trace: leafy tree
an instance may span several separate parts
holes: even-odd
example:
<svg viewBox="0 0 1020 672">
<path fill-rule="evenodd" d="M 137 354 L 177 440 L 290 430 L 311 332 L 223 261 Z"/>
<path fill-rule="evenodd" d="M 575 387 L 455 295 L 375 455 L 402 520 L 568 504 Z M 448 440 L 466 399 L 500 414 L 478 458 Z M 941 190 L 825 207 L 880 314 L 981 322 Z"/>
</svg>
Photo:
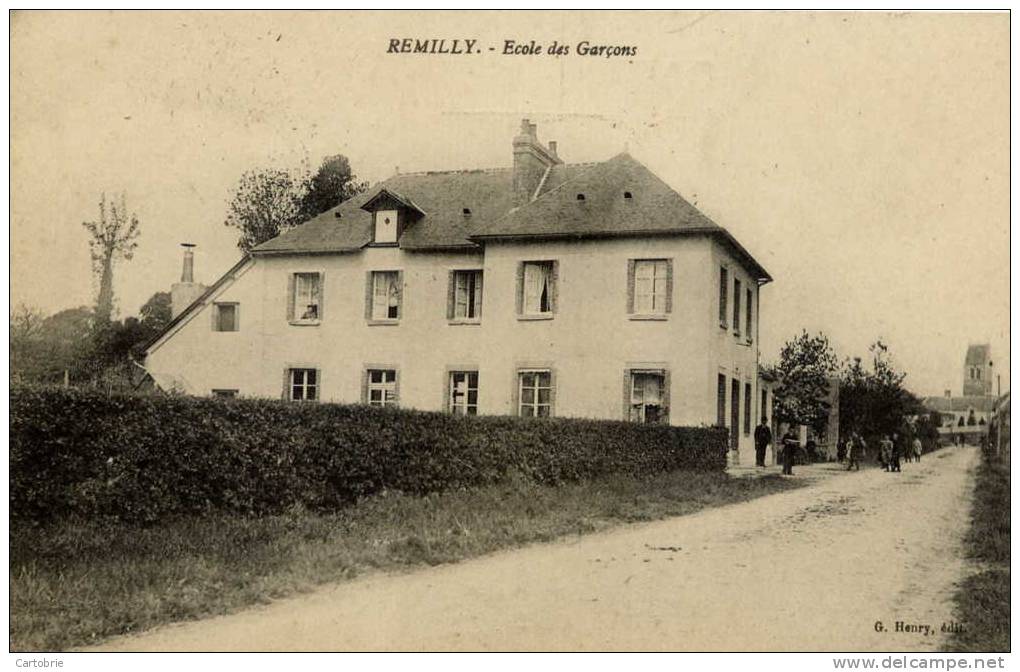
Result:
<svg viewBox="0 0 1020 672">
<path fill-rule="evenodd" d="M 831 405 L 828 401 L 830 391 L 830 379 L 836 370 L 837 360 L 826 336 L 820 333 L 812 336 L 805 331 L 784 345 L 781 351 L 779 363 L 773 369 L 780 382 L 775 399 L 775 416 L 781 422 L 807 425 L 820 434 L 826 428 Z"/>
<path fill-rule="evenodd" d="M 965 425 L 965 421 L 963 417 L 961 416 L 958 421 L 957 426 L 960 427 L 964 427 Z"/>
<path fill-rule="evenodd" d="M 241 232 L 237 246 L 246 253 L 256 246 L 277 236 L 301 222 L 301 202 L 304 192 L 301 182 L 288 171 L 279 169 L 257 169 L 246 171 L 240 178 L 233 196 L 228 205 L 228 212 L 225 222 L 226 226 L 236 228 Z"/>
<path fill-rule="evenodd" d="M 59 383 L 66 370 L 72 379 L 79 379 L 90 365 L 92 359 L 93 311 L 88 306 L 64 310 L 48 317 L 43 317 L 42 313 L 36 309 L 21 306 L 11 314 L 10 327 L 11 343 L 10 360 L 11 364 L 10 379 L 16 382 Z"/>
<path fill-rule="evenodd" d="M 310 176 L 306 168 L 296 171 L 273 168 L 253 169 L 243 173 L 229 202 L 225 225 L 240 230 L 238 247 L 245 252 L 262 243 L 315 216 L 332 208 L 367 188 L 367 183 L 358 181 L 352 172 L 348 159 L 341 154 L 325 158 L 317 171 Z"/>
<path fill-rule="evenodd" d="M 99 202 L 99 220 L 82 223 L 90 235 L 89 246 L 93 270 L 98 280 L 99 287 L 95 312 L 96 323 L 101 327 L 112 320 L 113 306 L 113 264 L 118 258 L 130 260 L 137 245 L 136 239 L 140 235 L 139 222 L 136 214 L 127 214 L 126 197 L 123 193 L 108 203 L 105 192 Z"/>
<path fill-rule="evenodd" d="M 870 348 L 870 368 L 865 366 L 859 356 L 846 361 L 840 374 L 840 424 L 849 431 L 856 431 L 865 436 L 873 437 L 898 432 L 911 438 L 916 430 L 908 424 L 907 417 L 922 414 L 921 402 L 902 386 L 906 374 L 897 370 L 889 357 L 888 346 L 877 340 Z"/>
<path fill-rule="evenodd" d="M 303 222 L 335 207 L 366 189 L 369 183 L 357 181 L 352 171 L 348 159 L 342 155 L 334 155 L 325 158 L 316 173 L 306 181 L 306 191 L 300 201 L 300 218 Z"/>
<path fill-rule="evenodd" d="M 150 338 L 160 331 L 172 319 L 171 296 L 169 292 L 155 292 L 140 309 L 141 325 L 151 333 Z"/>
</svg>

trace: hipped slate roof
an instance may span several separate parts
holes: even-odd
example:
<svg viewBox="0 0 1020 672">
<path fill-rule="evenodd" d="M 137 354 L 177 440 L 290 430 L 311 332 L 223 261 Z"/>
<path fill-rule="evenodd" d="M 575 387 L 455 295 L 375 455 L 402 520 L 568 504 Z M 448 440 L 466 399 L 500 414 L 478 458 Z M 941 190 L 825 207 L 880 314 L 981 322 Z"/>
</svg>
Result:
<svg viewBox="0 0 1020 672">
<path fill-rule="evenodd" d="M 411 250 L 448 249 L 473 249 L 488 241 L 516 239 L 581 238 L 616 236 L 695 234 L 715 236 L 763 282 L 772 278 L 735 239 L 632 157 L 625 153 L 601 163 L 556 165 L 550 169 L 532 201 L 514 208 L 511 169 L 416 173 L 395 175 L 348 201 L 253 249 L 253 254 L 308 254 L 357 251 L 372 242 L 373 230 L 372 214 L 361 208 L 384 192 L 415 205 L 423 214 L 400 235 L 399 247 Z"/>
</svg>

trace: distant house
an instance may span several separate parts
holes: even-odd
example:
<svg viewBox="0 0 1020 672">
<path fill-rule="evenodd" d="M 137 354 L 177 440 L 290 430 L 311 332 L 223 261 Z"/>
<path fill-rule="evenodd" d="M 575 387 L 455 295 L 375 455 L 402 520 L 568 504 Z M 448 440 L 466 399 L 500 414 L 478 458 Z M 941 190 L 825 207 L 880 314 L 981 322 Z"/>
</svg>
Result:
<svg viewBox="0 0 1020 672">
<path fill-rule="evenodd" d="M 990 344 L 971 344 L 967 349 L 962 374 L 962 383 L 963 395 L 952 396 L 949 390 L 942 396 L 930 396 L 922 399 L 922 406 L 929 411 L 938 413 L 941 419 L 940 433 L 949 436 L 967 435 L 973 443 L 986 434 L 998 400 L 992 394 L 993 363 L 991 357 Z"/>
<path fill-rule="evenodd" d="M 772 277 L 736 240 L 626 152 L 598 163 L 570 164 L 561 160 L 555 143 L 540 144 L 535 125 L 526 120 L 512 143 L 512 168 L 397 174 L 337 207 L 261 245 L 208 288 L 194 282 L 189 250 L 181 283 L 175 285 L 173 322 L 148 345 L 145 365 L 157 382 L 196 395 L 275 397 L 296 402 L 325 401 L 407 407 L 458 414 L 508 414 L 529 417 L 568 416 L 683 425 L 720 425 L 730 430 L 732 450 L 753 450 L 753 429 L 768 399 L 759 393 L 760 290 Z"/>
<path fill-rule="evenodd" d="M 966 351 L 962 375 L 962 383 L 963 395 L 952 396 L 947 389 L 946 395 L 925 397 L 922 401 L 923 406 L 930 411 L 937 412 L 943 417 L 943 427 L 960 426 L 961 420 L 964 426 L 985 425 L 990 419 L 997 401 L 992 392 L 993 365 L 989 344 L 972 345 Z"/>
</svg>

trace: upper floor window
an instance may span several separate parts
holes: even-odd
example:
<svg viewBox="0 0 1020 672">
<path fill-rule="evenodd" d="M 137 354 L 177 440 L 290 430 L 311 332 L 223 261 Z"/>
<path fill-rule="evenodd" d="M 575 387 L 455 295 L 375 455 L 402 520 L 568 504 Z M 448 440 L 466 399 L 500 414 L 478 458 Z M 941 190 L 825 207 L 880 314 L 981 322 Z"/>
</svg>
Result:
<svg viewBox="0 0 1020 672">
<path fill-rule="evenodd" d="M 459 270 L 451 272 L 448 307 L 448 319 L 457 320 L 477 320 L 481 318 L 482 304 L 482 286 L 483 272 L 479 270 Z"/>
<path fill-rule="evenodd" d="M 374 271 L 369 273 L 367 305 L 367 317 L 372 320 L 379 321 L 395 321 L 401 318 L 402 289 L 402 273 L 398 271 Z"/>
<path fill-rule="evenodd" d="M 322 274 L 315 272 L 309 273 L 303 272 L 292 274 L 290 280 L 290 288 L 288 306 L 288 319 L 293 322 L 316 323 L 322 319 Z"/>
<path fill-rule="evenodd" d="M 631 260 L 630 264 L 628 284 L 629 285 L 628 312 L 633 315 L 644 316 L 664 315 L 672 311 L 672 260 L 658 259 L 656 260 Z"/>
<path fill-rule="evenodd" d="M 379 210 L 375 212 L 375 243 L 396 243 L 398 231 L 397 229 L 398 215 L 398 210 Z"/>
<path fill-rule="evenodd" d="M 213 304 L 213 330 L 220 332 L 231 332 L 239 330 L 238 311 L 238 303 L 225 303 L 217 302 Z"/>
<path fill-rule="evenodd" d="M 364 393 L 364 402 L 370 405 L 382 407 L 398 405 L 397 377 L 397 371 L 393 369 L 369 369 L 366 373 L 366 383 Z"/>
<path fill-rule="evenodd" d="M 753 300 L 753 293 L 750 287 L 746 289 L 746 314 L 745 318 L 746 338 L 749 343 L 753 341 L 753 331 L 752 324 L 753 310 L 752 306 Z"/>
<path fill-rule="evenodd" d="M 288 399 L 292 401 L 314 401 L 318 399 L 319 378 L 317 369 L 305 368 L 293 368 L 288 370 Z"/>
<path fill-rule="evenodd" d="M 728 327 L 727 319 L 729 282 L 728 277 L 728 268 L 724 267 L 720 267 L 719 284 L 719 325 L 724 328 Z"/>
<path fill-rule="evenodd" d="M 530 261 L 520 263 L 518 277 L 518 314 L 525 316 L 551 316 L 556 311 L 558 264 L 554 261 Z"/>
<path fill-rule="evenodd" d="M 734 335 L 740 336 L 740 330 L 741 297 L 742 289 L 740 280 L 735 278 L 734 280 L 733 319 L 733 327 Z"/>
</svg>

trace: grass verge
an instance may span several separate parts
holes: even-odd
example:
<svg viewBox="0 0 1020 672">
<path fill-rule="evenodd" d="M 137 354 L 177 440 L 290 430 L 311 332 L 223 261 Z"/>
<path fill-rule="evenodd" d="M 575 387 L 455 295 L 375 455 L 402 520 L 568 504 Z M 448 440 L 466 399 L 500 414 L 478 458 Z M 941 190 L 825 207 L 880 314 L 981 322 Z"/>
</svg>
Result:
<svg viewBox="0 0 1020 672">
<path fill-rule="evenodd" d="M 750 499 L 803 485 L 806 481 L 770 476 L 753 479 L 680 471 L 644 479 L 619 476 L 557 487 L 538 486 L 523 482 L 421 497 L 389 493 L 371 497 L 346 510 L 324 515 L 298 510 L 279 516 L 252 518 L 222 515 L 187 519 L 148 528 L 81 522 L 11 531 L 11 606 L 10 645 L 12 650 L 61 650 L 171 622 L 225 613 L 309 589 L 320 583 L 349 579 L 366 572 L 454 562 L 496 550 L 601 530 L 623 523 L 654 520 Z"/>
<path fill-rule="evenodd" d="M 1010 650 L 1010 468 L 1009 448 L 1005 447 L 1001 457 L 985 456 L 978 470 L 971 525 L 966 542 L 969 557 L 981 565 L 981 569 L 966 579 L 956 593 L 954 620 L 963 625 L 963 632 L 955 633 L 946 644 L 946 650 L 956 652 L 1005 652 Z"/>
</svg>

